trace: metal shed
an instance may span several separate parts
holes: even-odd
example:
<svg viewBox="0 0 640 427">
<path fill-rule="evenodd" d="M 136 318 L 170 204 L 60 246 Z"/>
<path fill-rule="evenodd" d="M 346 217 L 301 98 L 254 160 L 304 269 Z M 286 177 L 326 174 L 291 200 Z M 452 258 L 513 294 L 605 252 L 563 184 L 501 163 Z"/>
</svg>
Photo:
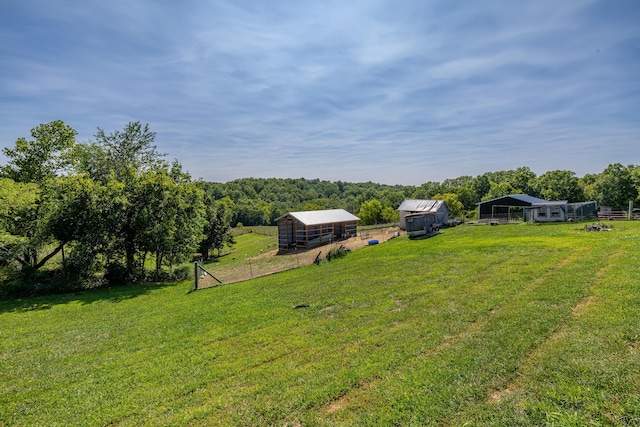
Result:
<svg viewBox="0 0 640 427">
<path fill-rule="evenodd" d="M 407 231 L 406 216 L 419 213 L 435 213 L 437 223 L 441 225 L 447 225 L 449 221 L 449 208 L 447 204 L 444 200 L 432 200 L 410 199 L 406 199 L 402 203 L 398 208 L 400 212 L 400 229 Z"/>
<path fill-rule="evenodd" d="M 299 212 L 290 212 L 276 219 L 276 223 L 278 228 L 278 234 L 279 250 L 285 250 L 294 247 L 307 249 L 322 245 L 333 241 L 355 236 L 357 232 L 357 222 L 360 218 L 342 209 L 330 209 L 328 210 L 307 211 Z"/>
<path fill-rule="evenodd" d="M 536 203 L 548 203 L 547 201 L 539 198 L 523 194 L 514 194 L 500 197 L 478 203 L 478 221 L 493 221 L 506 222 L 515 220 L 519 221 L 523 220 L 524 212 L 524 208 L 530 207 Z"/>
</svg>

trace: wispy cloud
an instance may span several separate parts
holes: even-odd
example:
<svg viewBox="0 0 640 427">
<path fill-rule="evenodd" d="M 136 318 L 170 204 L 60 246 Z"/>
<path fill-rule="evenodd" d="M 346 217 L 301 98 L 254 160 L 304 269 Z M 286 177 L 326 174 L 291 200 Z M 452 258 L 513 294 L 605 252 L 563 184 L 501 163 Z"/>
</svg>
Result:
<svg viewBox="0 0 640 427">
<path fill-rule="evenodd" d="M 81 139 L 90 139 L 98 126 L 108 131 L 121 129 L 127 121 L 147 121 L 156 133 L 159 149 L 180 160 L 193 175 L 220 182 L 247 176 L 300 177 L 412 184 L 527 165 L 539 174 L 552 169 L 570 169 L 579 174 L 598 172 L 611 162 L 640 163 L 640 116 L 640 51 L 640 7 L 632 0 L 612 2 L 577 0 L 562 2 L 541 1 L 516 4 L 500 0 L 475 3 L 405 0 L 401 1 L 257 2 L 216 1 L 212 2 L 54 2 L 39 0 L 9 0 L 0 7 L 0 146 L 8 146 L 38 124 L 60 118 L 78 130 Z"/>
</svg>

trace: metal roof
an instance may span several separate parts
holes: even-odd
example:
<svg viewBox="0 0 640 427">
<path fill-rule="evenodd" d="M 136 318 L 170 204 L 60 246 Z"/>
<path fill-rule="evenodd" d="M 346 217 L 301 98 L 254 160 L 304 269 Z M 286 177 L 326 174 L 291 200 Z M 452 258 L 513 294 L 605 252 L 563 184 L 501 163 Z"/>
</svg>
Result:
<svg viewBox="0 0 640 427">
<path fill-rule="evenodd" d="M 422 212 L 435 212 L 439 210 L 442 206 L 448 207 L 444 200 L 428 200 L 412 199 L 410 200 L 404 200 L 397 210 L 401 211 Z"/>
<path fill-rule="evenodd" d="M 511 198 L 519 200 L 523 202 L 531 204 L 538 203 L 548 203 L 546 200 L 527 195 L 523 194 L 516 194 L 512 195 L 507 195 L 492 199 L 480 202 L 478 205 L 498 200 L 505 198 Z"/>
<path fill-rule="evenodd" d="M 558 201 L 548 201 L 532 203 L 531 207 L 532 206 L 534 207 L 539 206 L 560 206 L 565 205 L 569 202 L 566 200 L 560 200 Z"/>
<path fill-rule="evenodd" d="M 291 212 L 276 219 L 276 221 L 288 215 L 292 216 L 297 220 L 306 225 L 314 225 L 355 221 L 361 219 L 343 209 L 330 209 L 328 210 L 302 211 L 303 212 Z"/>
</svg>

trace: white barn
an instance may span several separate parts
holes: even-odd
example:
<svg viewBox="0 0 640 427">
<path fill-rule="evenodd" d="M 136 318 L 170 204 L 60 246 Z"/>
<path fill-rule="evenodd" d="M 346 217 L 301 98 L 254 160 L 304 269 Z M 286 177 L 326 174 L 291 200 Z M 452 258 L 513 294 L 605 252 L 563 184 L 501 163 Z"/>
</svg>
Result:
<svg viewBox="0 0 640 427">
<path fill-rule="evenodd" d="M 355 236 L 357 232 L 357 222 L 360 218 L 342 209 L 330 209 L 328 210 L 323 210 L 296 212 L 290 212 L 276 219 L 278 230 L 278 235 L 279 249 L 284 250 L 294 247 L 308 249 L 345 238 Z"/>
</svg>

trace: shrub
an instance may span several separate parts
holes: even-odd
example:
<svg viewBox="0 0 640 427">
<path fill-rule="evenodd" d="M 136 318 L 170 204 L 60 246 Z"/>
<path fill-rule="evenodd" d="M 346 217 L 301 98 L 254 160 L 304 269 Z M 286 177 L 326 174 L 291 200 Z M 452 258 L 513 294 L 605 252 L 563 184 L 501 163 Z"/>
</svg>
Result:
<svg viewBox="0 0 640 427">
<path fill-rule="evenodd" d="M 173 271 L 172 275 L 172 279 L 178 281 L 183 281 L 192 278 L 193 274 L 193 268 L 194 267 L 185 265 L 177 268 Z"/>
<path fill-rule="evenodd" d="M 340 258 L 345 256 L 349 251 L 350 250 L 344 247 L 345 246 L 342 246 L 338 247 L 332 247 L 328 252 L 325 258 L 329 261 L 334 258 Z"/>
<path fill-rule="evenodd" d="M 141 269 L 137 269 L 132 272 L 128 272 L 127 267 L 116 261 L 106 265 L 104 279 L 111 285 L 118 285 L 141 282 L 145 277 L 144 271 Z"/>
</svg>

